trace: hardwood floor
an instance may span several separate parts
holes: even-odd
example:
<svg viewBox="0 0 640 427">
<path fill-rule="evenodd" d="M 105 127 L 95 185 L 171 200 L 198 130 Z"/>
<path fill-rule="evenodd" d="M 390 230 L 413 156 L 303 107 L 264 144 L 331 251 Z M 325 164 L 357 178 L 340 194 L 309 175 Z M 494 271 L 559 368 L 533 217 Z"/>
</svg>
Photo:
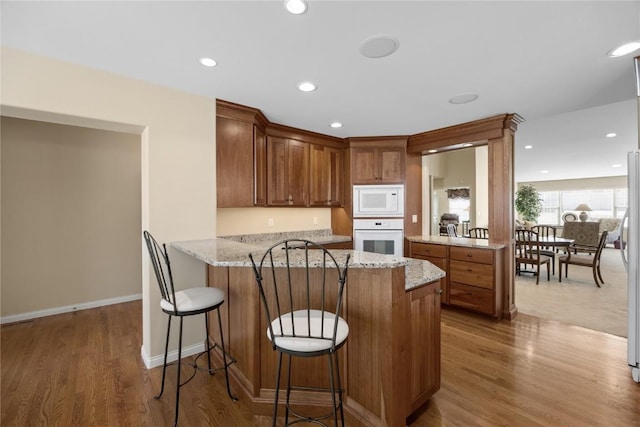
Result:
<svg viewBox="0 0 640 427">
<path fill-rule="evenodd" d="M 442 389 L 409 421 L 412 426 L 640 426 L 640 385 L 633 382 L 626 364 L 626 339 L 607 334 L 522 315 L 512 322 L 498 322 L 456 311 L 442 310 Z M 171 370 L 165 393 L 159 401 L 152 398 L 159 389 L 161 369 L 146 370 L 141 360 L 141 305 L 138 301 L 6 325 L 1 327 L 1 426 L 155 426 L 172 425 L 175 386 Z M 200 371 L 193 380 L 181 389 L 180 426 L 270 426 L 269 417 L 253 416 L 243 400 L 233 404 L 227 396 L 223 374 L 209 376 Z"/>
</svg>

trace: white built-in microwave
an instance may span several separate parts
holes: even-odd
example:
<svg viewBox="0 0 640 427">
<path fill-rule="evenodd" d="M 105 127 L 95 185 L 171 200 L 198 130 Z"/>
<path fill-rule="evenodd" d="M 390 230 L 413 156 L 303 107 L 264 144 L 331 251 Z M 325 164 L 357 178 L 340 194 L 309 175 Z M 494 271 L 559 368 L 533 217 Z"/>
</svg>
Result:
<svg viewBox="0 0 640 427">
<path fill-rule="evenodd" d="M 397 184 L 395 185 L 353 185 L 353 218 L 364 217 L 404 217 L 404 185 Z"/>
</svg>

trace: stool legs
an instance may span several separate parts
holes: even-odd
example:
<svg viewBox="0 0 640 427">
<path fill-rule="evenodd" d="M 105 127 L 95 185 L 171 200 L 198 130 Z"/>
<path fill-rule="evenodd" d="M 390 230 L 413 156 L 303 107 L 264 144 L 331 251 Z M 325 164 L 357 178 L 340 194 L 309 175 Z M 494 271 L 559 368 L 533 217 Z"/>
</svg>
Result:
<svg viewBox="0 0 640 427">
<path fill-rule="evenodd" d="M 341 425 L 345 426 L 343 406 L 342 391 L 340 376 L 339 362 L 337 352 L 327 354 L 329 373 L 332 408 L 331 413 L 318 418 L 311 417 L 302 415 L 291 409 L 292 414 L 299 418 L 292 423 L 297 423 L 303 421 L 324 425 L 326 425 L 320 421 L 333 416 L 334 426 L 339 426 L 338 420 L 340 417 Z M 282 366 L 283 352 L 278 351 L 278 362 L 275 393 L 272 423 L 272 427 L 275 427 L 278 414 L 278 403 Z M 287 354 L 288 357 L 286 394 L 284 427 L 289 426 L 290 397 L 292 388 L 291 384 L 292 354 Z M 319 389 L 301 387 L 304 389 Z"/>
<path fill-rule="evenodd" d="M 217 313 L 219 328 L 222 351 L 226 382 L 227 391 L 229 396 L 233 401 L 237 401 L 239 399 L 231 393 L 229 378 L 228 371 L 228 366 L 226 352 L 225 347 L 224 336 L 220 311 L 218 307 Z M 208 325 L 207 328 L 207 345 L 209 351 L 208 336 L 209 338 L 208 331 Z M 209 368 L 211 371 L 211 363 L 209 358 Z"/>
<path fill-rule="evenodd" d="M 192 376 L 183 383 L 181 383 L 181 372 L 183 321 L 184 316 L 178 316 L 180 319 L 178 347 L 177 369 L 176 392 L 176 399 L 174 425 L 177 426 L 179 413 L 179 403 L 180 387 L 188 382 L 195 374 L 195 370 Z M 239 399 L 232 394 L 229 381 L 227 356 L 224 345 L 224 338 L 220 310 L 216 309 L 218 317 L 219 328 L 223 359 L 227 391 L 229 396 L 234 402 Z M 171 327 L 172 315 L 168 314 L 167 333 L 165 343 L 165 349 L 163 365 L 163 371 L 160 392 L 153 398 L 158 399 L 163 395 L 165 383 L 170 332 Z M 211 376 L 216 370 L 212 368 L 210 352 L 214 347 L 211 346 L 209 338 L 209 329 L 207 313 L 204 313 L 205 319 L 206 339 L 207 367 Z M 197 370 L 197 367 L 194 363 L 193 368 Z"/>
<path fill-rule="evenodd" d="M 164 390 L 165 378 L 166 374 L 167 358 L 169 338 L 170 333 L 171 321 L 171 315 L 168 316 L 167 332 L 166 336 L 165 347 L 163 367 L 163 372 L 162 376 L 161 389 L 158 395 L 154 396 L 155 399 L 159 399 L 162 395 Z"/>
</svg>

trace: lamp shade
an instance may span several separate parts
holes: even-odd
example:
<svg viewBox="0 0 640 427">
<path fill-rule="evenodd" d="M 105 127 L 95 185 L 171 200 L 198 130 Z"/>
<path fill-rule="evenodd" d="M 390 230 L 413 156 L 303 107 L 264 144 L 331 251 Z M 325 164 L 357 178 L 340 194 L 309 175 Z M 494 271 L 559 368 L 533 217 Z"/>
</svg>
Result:
<svg viewBox="0 0 640 427">
<path fill-rule="evenodd" d="M 592 211 L 592 210 L 588 205 L 584 204 L 580 204 L 573 210 L 578 211 Z"/>
</svg>

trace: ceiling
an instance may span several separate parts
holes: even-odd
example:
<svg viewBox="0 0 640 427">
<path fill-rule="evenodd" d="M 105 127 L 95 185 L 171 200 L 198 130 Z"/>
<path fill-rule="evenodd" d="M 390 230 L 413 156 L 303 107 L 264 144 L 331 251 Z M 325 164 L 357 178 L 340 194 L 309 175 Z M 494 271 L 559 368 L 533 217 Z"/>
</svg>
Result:
<svg viewBox="0 0 640 427">
<path fill-rule="evenodd" d="M 311 1 L 304 15 L 290 15 L 279 1 L 143 1 L 109 2 L 76 1 L 17 2 L 1 1 L 1 40 L 4 45 L 162 85 L 258 108 L 273 122 L 335 136 L 408 135 L 505 113 L 517 113 L 525 119 L 516 133 L 516 181 L 528 181 L 626 175 L 625 153 L 638 145 L 638 120 L 633 55 L 610 59 L 605 53 L 623 43 L 640 39 L 640 1 L 493 1 Z M 390 56 L 374 59 L 362 56 L 358 50 L 365 39 L 378 34 L 388 34 L 398 39 L 400 48 Z M 469 93 L 480 95 L 474 103 L 451 105 L 451 97 Z M 317 83 L 317 91 L 300 93 L 295 86 L 306 79 Z M 209 69 L 198 63 L 201 56 L 216 59 L 218 66 Z M 345 125 L 335 130 L 328 125 L 337 120 Z M 617 132 L 617 138 L 604 138 L 608 132 Z"/>
</svg>

